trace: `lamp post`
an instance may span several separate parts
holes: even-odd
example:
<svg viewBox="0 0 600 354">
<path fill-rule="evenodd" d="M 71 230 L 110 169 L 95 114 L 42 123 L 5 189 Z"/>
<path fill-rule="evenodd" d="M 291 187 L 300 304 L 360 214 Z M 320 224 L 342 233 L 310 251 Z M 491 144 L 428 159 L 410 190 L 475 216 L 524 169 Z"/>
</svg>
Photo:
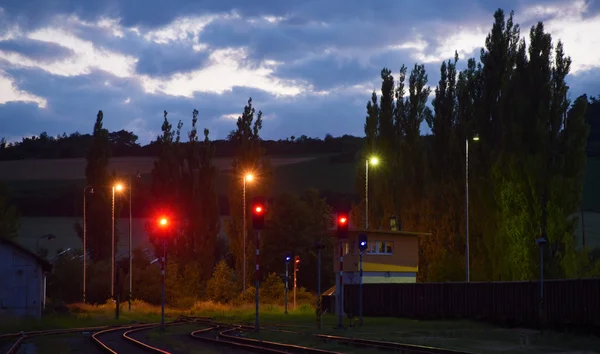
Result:
<svg viewBox="0 0 600 354">
<path fill-rule="evenodd" d="M 368 188 L 369 164 L 370 164 L 374 166 L 378 164 L 379 162 L 378 158 L 376 157 L 372 157 L 370 158 L 365 160 L 365 229 L 369 229 L 368 217 L 369 213 L 369 209 L 368 204 L 369 204 L 368 195 Z"/>
<path fill-rule="evenodd" d="M 253 174 L 247 173 L 243 178 L 243 287 L 242 291 L 245 295 L 246 283 L 246 240 L 247 234 L 246 219 L 246 182 L 253 182 Z"/>
<path fill-rule="evenodd" d="M 41 236 L 37 239 L 36 246 L 36 254 L 40 255 L 39 254 L 39 242 L 41 239 L 45 239 L 49 241 L 52 240 L 56 239 L 56 236 L 52 234 L 46 234 L 42 236 Z"/>
<path fill-rule="evenodd" d="M 86 199 L 87 193 L 94 193 L 94 189 L 90 186 L 86 186 L 83 191 L 83 292 L 82 296 L 83 298 L 83 303 L 86 303 L 86 289 L 87 267 L 87 221 L 86 210 L 87 206 Z"/>
<path fill-rule="evenodd" d="M 465 167 L 466 173 L 465 178 L 465 192 L 466 214 L 466 260 L 465 264 L 466 270 L 466 282 L 470 282 L 470 267 L 469 260 L 470 256 L 469 239 L 469 138 L 467 137 L 465 141 L 466 143 L 466 160 Z M 475 141 L 479 141 L 479 137 L 477 133 L 471 138 Z"/>
<path fill-rule="evenodd" d="M 115 297 L 114 295 L 115 285 L 115 192 L 120 192 L 123 188 L 123 184 L 117 184 L 112 187 L 112 209 L 111 226 L 112 224 L 111 231 L 111 289 L 111 297 L 114 301 Z"/>
</svg>

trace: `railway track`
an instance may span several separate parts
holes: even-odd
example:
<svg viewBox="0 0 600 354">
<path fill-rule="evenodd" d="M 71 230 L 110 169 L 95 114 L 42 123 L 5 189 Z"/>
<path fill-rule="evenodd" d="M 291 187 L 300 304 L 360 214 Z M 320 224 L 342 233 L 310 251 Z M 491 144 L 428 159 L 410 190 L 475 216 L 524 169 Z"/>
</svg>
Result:
<svg viewBox="0 0 600 354">
<path fill-rule="evenodd" d="M 156 328 L 160 325 L 154 322 L 150 324 L 142 324 L 102 330 L 92 335 L 94 342 L 104 351 L 111 354 L 126 353 L 152 353 L 169 354 L 169 352 L 159 348 L 150 345 L 132 337 L 133 333 Z M 174 326 L 192 323 L 197 320 L 206 321 L 210 321 L 210 318 L 200 317 L 192 317 L 187 316 L 180 317 L 173 321 L 165 323 L 166 326 Z"/>
<path fill-rule="evenodd" d="M 448 349 L 437 348 L 433 347 L 416 345 L 385 341 L 380 341 L 363 339 L 321 334 L 316 334 L 315 336 L 326 341 L 333 341 L 357 347 L 363 347 L 381 350 L 395 351 L 404 354 L 473 354 L 473 353 Z"/>
<path fill-rule="evenodd" d="M 16 338 L 15 342 L 12 345 L 7 351 L 6 354 L 13 354 L 17 353 L 22 344 L 27 340 L 36 337 L 52 335 L 69 334 L 79 334 L 90 333 L 111 328 L 108 326 L 98 326 L 96 327 L 77 328 L 63 329 L 55 329 L 43 330 L 24 332 L 13 333 L 0 335 L 0 339 Z"/>
<path fill-rule="evenodd" d="M 250 352 L 259 353 L 340 353 L 332 351 L 290 344 L 280 343 L 242 337 L 244 332 L 254 331 L 254 327 L 246 324 L 219 323 L 209 318 L 184 316 L 167 323 L 166 326 L 172 326 L 195 323 L 206 325 L 207 328 L 194 331 L 184 338 L 188 338 L 209 343 L 213 346 L 229 346 L 229 354 Z M 145 324 L 110 326 L 104 326 L 68 329 L 56 329 L 15 333 L 0 335 L 0 339 L 15 338 L 16 340 L 6 354 L 16 354 L 22 343 L 29 339 L 40 336 L 67 334 L 80 334 L 93 333 L 91 338 L 104 352 L 112 354 L 127 353 L 149 353 L 171 354 L 166 350 L 152 346 L 142 341 L 140 335 L 137 340 L 131 335 L 159 327 L 159 323 L 145 323 Z M 314 336 L 326 342 L 336 342 L 365 349 L 393 351 L 405 354 L 473 354 L 467 352 L 394 342 L 371 340 L 323 334 L 315 334 Z M 262 329 L 269 331 L 285 332 L 293 334 L 301 334 L 295 331 L 267 327 Z"/>
<path fill-rule="evenodd" d="M 215 325 L 208 328 L 195 331 L 190 334 L 193 338 L 212 343 L 227 346 L 234 348 L 256 353 L 305 353 L 338 354 L 338 352 L 329 351 L 320 349 L 300 346 L 296 345 L 279 343 L 258 340 L 240 337 L 239 334 L 243 331 L 243 327 L 249 326 L 235 325 L 229 325 L 225 327 L 219 325 Z"/>
</svg>

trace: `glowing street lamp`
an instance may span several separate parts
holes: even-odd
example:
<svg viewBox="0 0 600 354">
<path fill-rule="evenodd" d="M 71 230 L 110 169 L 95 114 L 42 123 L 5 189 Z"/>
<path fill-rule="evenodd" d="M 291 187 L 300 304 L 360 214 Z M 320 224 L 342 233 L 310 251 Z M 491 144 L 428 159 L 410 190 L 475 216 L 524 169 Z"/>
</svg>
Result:
<svg viewBox="0 0 600 354">
<path fill-rule="evenodd" d="M 368 178 L 369 172 L 368 174 L 370 164 L 374 166 L 375 166 L 379 163 L 379 159 L 375 156 L 372 156 L 366 160 L 365 163 L 365 229 L 368 229 L 369 226 L 368 221 L 369 210 L 368 203 Z"/>
<path fill-rule="evenodd" d="M 246 215 L 246 183 L 254 181 L 254 177 L 252 173 L 246 173 L 243 178 L 243 287 L 242 292 L 245 293 L 246 285 L 246 240 L 247 236 Z"/>
<path fill-rule="evenodd" d="M 119 192 L 123 191 L 124 187 L 121 183 L 116 183 L 112 188 L 112 227 L 111 231 L 112 235 L 111 240 L 112 238 L 111 257 L 111 297 L 114 301 L 115 298 L 114 296 L 115 286 L 115 192 Z"/>
<path fill-rule="evenodd" d="M 470 267 L 469 260 L 470 256 L 469 239 L 469 140 L 470 140 L 467 136 L 466 141 L 466 160 L 465 167 L 466 171 L 465 178 L 465 186 L 466 220 L 466 258 L 465 262 L 466 272 L 466 281 L 469 282 L 470 280 Z M 472 138 L 472 140 L 476 142 L 479 141 L 479 136 L 476 132 Z"/>
</svg>

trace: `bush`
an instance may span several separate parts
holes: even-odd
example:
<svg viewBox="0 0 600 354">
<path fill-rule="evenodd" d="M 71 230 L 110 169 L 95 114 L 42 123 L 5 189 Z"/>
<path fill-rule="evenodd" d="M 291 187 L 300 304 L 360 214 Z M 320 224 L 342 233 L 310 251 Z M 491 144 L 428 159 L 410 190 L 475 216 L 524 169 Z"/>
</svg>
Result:
<svg viewBox="0 0 600 354">
<path fill-rule="evenodd" d="M 300 306 L 304 304 L 308 304 L 311 306 L 315 306 L 316 304 L 316 296 L 315 296 L 309 292 L 304 287 L 300 287 L 298 288 L 297 289 L 296 299 L 297 301 L 297 305 Z"/>
<path fill-rule="evenodd" d="M 235 273 L 233 269 L 229 267 L 225 261 L 220 261 L 215 268 L 213 275 L 207 284 L 206 292 L 209 299 L 215 302 L 224 303 L 231 303 L 235 299 L 235 295 L 237 292 L 237 287 L 235 281 Z"/>
<path fill-rule="evenodd" d="M 278 304 L 283 303 L 284 298 L 285 294 L 285 285 L 281 278 L 275 273 L 270 273 L 265 281 L 260 286 L 260 292 L 261 302 L 272 304 Z"/>
<path fill-rule="evenodd" d="M 236 304 L 238 305 L 250 303 L 254 303 L 255 301 L 256 288 L 253 286 L 247 288 L 245 292 L 240 292 L 240 293 L 237 299 Z"/>
</svg>

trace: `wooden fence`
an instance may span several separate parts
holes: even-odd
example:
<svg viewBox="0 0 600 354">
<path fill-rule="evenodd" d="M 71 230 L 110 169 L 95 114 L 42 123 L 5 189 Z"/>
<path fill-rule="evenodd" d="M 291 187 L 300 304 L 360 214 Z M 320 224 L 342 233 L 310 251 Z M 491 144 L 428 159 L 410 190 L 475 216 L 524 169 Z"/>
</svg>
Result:
<svg viewBox="0 0 600 354">
<path fill-rule="evenodd" d="M 398 284 L 363 284 L 363 316 L 387 316 L 426 319 L 445 319 L 458 318 L 482 320 L 507 326 L 539 327 L 540 321 L 540 308 L 542 310 L 544 326 L 559 329 L 574 328 L 595 330 L 600 327 L 600 279 L 551 280 L 544 282 L 544 302 L 540 307 L 540 291 L 539 282 L 532 281 L 518 282 L 428 283 Z M 345 299 L 344 309 L 346 313 L 357 315 L 359 290 L 358 285 L 347 285 L 344 287 Z M 336 301 L 334 296 L 323 302 Z M 335 311 L 332 305 L 329 311 Z"/>
</svg>

